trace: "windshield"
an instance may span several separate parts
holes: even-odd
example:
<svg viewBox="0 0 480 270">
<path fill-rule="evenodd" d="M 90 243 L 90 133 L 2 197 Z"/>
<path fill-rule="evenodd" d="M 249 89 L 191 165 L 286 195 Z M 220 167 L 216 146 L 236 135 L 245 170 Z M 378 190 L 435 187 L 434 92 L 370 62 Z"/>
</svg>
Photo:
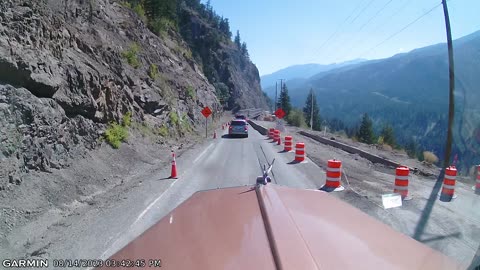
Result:
<svg viewBox="0 0 480 270">
<path fill-rule="evenodd" d="M 160 250 L 152 243 L 151 267 L 163 262 L 166 268 L 185 269 L 169 260 L 179 254 L 202 269 L 247 269 L 237 255 L 268 254 L 264 259 L 276 267 L 282 250 L 268 251 L 275 246 L 241 249 L 254 238 L 268 244 L 286 226 L 294 225 L 298 216 L 308 224 L 318 224 L 352 244 L 334 246 L 316 239 L 318 225 L 302 241 L 328 251 L 329 258 L 354 268 L 342 255 L 357 253 L 386 264 L 385 269 L 403 267 L 402 262 L 421 263 L 419 269 L 434 261 L 451 261 L 471 270 L 480 264 L 480 0 L 344 0 L 340 1 L 100 0 L 50 0 L 46 1 L 0 0 L 0 268 L 22 267 L 23 263 L 49 263 L 47 268 L 91 268 L 108 259 L 155 224 L 163 221 L 172 231 L 148 239 L 183 239 L 199 252 L 179 247 Z M 229 190 L 230 204 L 223 204 L 208 195 L 203 202 L 196 199 L 199 192 L 240 187 L 253 187 L 258 183 L 284 195 L 260 205 L 258 200 L 247 206 L 261 217 L 237 210 L 235 202 L 256 196 Z M 349 207 L 347 222 L 333 223 L 334 208 L 320 210 L 311 205 L 303 208 L 296 198 L 310 192 Z M 386 239 L 380 239 L 366 224 L 387 229 L 406 242 L 404 249 Z M 207 246 L 201 227 L 188 227 L 193 224 L 208 224 L 224 249 Z M 297 215 L 281 210 L 274 215 L 280 224 L 269 224 L 264 208 L 277 209 L 295 205 Z M 400 260 L 396 257 L 413 250 L 409 244 L 426 251 L 427 257 Z M 340 236 L 341 224 L 358 224 L 354 233 Z M 172 213 L 177 207 L 189 207 L 188 217 Z M 382 251 L 364 253 L 373 241 Z M 305 252 L 317 263 L 322 255 Z M 275 163 L 268 176 L 262 176 L 274 159 Z M 221 226 L 224 219 L 236 226 Z M 221 218 L 205 215 L 222 212 Z M 75 258 L 88 260 L 85 267 Z M 251 228 L 264 228 L 260 235 Z M 124 261 L 122 267 L 133 266 Z"/>
<path fill-rule="evenodd" d="M 245 126 L 248 124 L 244 121 L 232 121 L 231 124 L 233 126 Z"/>
</svg>

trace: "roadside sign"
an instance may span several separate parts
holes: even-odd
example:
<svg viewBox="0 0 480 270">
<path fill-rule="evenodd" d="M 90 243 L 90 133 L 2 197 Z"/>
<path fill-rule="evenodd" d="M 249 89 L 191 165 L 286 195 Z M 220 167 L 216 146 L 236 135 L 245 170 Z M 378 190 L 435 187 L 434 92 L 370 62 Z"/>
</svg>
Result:
<svg viewBox="0 0 480 270">
<path fill-rule="evenodd" d="M 280 119 L 284 117 L 286 114 L 282 108 L 278 108 L 280 109 L 277 109 L 274 113 L 276 117 Z"/>
<path fill-rule="evenodd" d="M 402 202 L 401 195 L 397 193 L 392 193 L 394 194 L 383 194 L 382 197 L 382 202 L 385 210 L 386 209 L 402 206 Z"/>
<path fill-rule="evenodd" d="M 212 113 L 211 109 L 207 106 L 203 108 L 201 112 L 202 114 L 205 118 L 205 136 L 207 139 L 208 135 L 208 118 Z"/>
<path fill-rule="evenodd" d="M 212 113 L 211 109 L 207 106 L 208 107 L 203 108 L 203 110 L 201 112 L 205 118 L 208 118 Z"/>
</svg>

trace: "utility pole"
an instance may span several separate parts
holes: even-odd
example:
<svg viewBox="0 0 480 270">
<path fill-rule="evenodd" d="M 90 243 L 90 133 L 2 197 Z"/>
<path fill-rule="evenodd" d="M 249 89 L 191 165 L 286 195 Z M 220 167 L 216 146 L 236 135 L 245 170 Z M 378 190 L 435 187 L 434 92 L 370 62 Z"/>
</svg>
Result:
<svg viewBox="0 0 480 270">
<path fill-rule="evenodd" d="M 276 82 L 275 95 L 275 99 L 274 104 L 275 102 L 274 107 L 275 108 L 274 113 L 277 109 L 277 89 L 278 79 Z"/>
<path fill-rule="evenodd" d="M 414 232 L 413 238 L 418 241 L 421 241 L 426 226 L 434 206 L 437 199 L 437 195 L 440 191 L 445 173 L 446 167 L 448 167 L 450 160 L 453 136 L 452 131 L 454 116 L 454 91 L 455 87 L 454 64 L 453 49 L 452 40 L 448 10 L 446 0 L 442 0 L 444 13 L 446 30 L 448 51 L 449 69 L 449 106 L 448 121 L 446 147 L 443 167 L 435 183 L 431 193 L 423 210 Z M 480 249 L 478 249 L 475 257 L 472 261 L 472 264 L 469 269 L 473 269 L 475 264 L 480 260 Z"/>
<path fill-rule="evenodd" d="M 280 82 L 280 92 L 281 92 L 283 88 L 282 89 L 283 85 L 283 81 L 286 79 L 279 79 L 277 81 L 279 80 Z M 277 109 L 277 92 L 276 90 L 275 101 L 275 112 Z"/>
<path fill-rule="evenodd" d="M 314 102 L 313 101 L 314 97 L 313 88 L 311 88 L 311 98 L 312 96 L 311 103 L 311 112 L 310 125 L 310 129 L 313 130 L 313 104 Z"/>
<path fill-rule="evenodd" d="M 449 166 L 450 158 L 451 154 L 453 134 L 452 134 L 454 115 L 454 95 L 455 85 L 454 64 L 453 47 L 452 40 L 450 23 L 447 5 L 446 0 L 442 0 L 444 12 L 446 28 L 447 38 L 448 53 L 449 65 L 449 103 L 448 124 L 447 135 L 446 148 L 444 160 L 444 169 Z"/>
</svg>

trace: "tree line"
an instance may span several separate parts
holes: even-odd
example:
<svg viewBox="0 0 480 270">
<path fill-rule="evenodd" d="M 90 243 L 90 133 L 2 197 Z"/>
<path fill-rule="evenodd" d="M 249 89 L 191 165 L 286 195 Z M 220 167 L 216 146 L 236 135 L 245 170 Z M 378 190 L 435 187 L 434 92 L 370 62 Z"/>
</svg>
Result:
<svg viewBox="0 0 480 270">
<path fill-rule="evenodd" d="M 378 134 L 375 133 L 374 125 L 372 120 L 368 114 L 364 113 L 358 123 L 352 126 L 348 126 L 339 119 L 322 119 L 317 99 L 312 88 L 308 95 L 303 108 L 294 108 L 291 104 L 287 85 L 283 83 L 277 103 L 277 108 L 282 108 L 286 114 L 285 120 L 291 125 L 302 127 L 310 128 L 314 130 L 319 131 L 328 126 L 330 130 L 343 133 L 348 137 L 354 140 L 367 144 L 378 144 L 388 148 L 403 149 L 411 157 L 415 157 L 423 161 L 425 153 L 421 147 L 412 136 L 406 143 L 402 145 L 397 141 L 394 128 L 390 123 L 384 123 L 381 128 Z"/>
</svg>

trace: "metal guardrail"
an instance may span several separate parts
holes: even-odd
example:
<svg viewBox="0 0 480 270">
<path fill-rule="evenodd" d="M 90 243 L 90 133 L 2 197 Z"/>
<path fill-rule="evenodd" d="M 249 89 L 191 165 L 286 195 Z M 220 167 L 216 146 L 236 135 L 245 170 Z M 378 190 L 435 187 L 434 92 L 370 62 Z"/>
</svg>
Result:
<svg viewBox="0 0 480 270">
<path fill-rule="evenodd" d="M 264 111 L 263 109 L 251 108 L 247 109 L 245 109 L 238 111 L 239 114 L 243 114 L 250 118 L 254 119 L 260 116 Z"/>
</svg>

